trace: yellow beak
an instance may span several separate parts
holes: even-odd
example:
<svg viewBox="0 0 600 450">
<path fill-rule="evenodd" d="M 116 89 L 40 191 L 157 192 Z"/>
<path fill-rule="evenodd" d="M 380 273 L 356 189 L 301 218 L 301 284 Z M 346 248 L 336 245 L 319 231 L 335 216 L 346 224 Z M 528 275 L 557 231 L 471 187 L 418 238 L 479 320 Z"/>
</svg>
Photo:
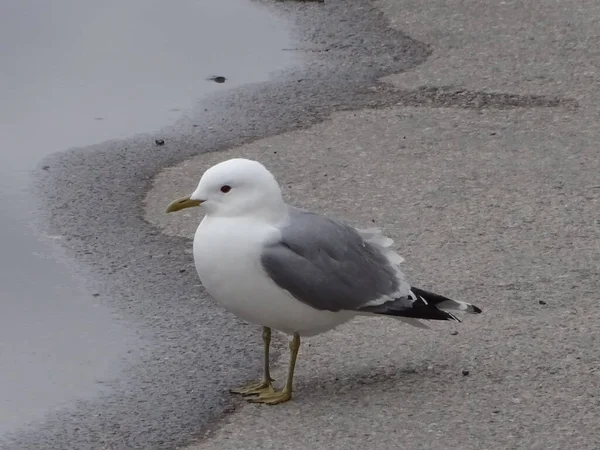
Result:
<svg viewBox="0 0 600 450">
<path fill-rule="evenodd" d="M 169 204 L 166 210 L 166 213 L 176 212 L 187 208 L 200 206 L 202 202 L 201 200 L 194 200 L 187 197 L 183 197 L 185 198 L 178 199 Z"/>
</svg>

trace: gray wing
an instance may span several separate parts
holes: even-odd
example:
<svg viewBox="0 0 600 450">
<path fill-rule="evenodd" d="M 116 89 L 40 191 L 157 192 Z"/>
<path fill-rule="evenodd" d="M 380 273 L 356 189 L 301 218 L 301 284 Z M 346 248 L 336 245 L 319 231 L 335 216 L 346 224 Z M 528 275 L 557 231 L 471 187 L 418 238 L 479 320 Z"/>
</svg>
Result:
<svg viewBox="0 0 600 450">
<path fill-rule="evenodd" d="M 391 296 L 399 290 L 401 282 L 398 278 L 397 270 L 379 246 L 362 237 L 358 230 L 320 215 L 290 207 L 290 223 L 281 229 L 282 236 L 281 240 L 265 247 L 261 256 L 261 262 L 264 269 L 277 285 L 287 291 L 297 299 L 316 309 L 333 311 L 348 310 L 357 310 L 370 302 Z"/>
</svg>

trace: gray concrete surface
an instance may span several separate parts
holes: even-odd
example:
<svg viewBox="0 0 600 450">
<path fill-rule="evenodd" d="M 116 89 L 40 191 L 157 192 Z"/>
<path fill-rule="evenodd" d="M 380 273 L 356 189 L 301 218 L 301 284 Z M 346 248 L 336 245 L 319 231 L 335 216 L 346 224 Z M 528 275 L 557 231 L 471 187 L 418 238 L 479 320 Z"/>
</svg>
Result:
<svg viewBox="0 0 600 450">
<path fill-rule="evenodd" d="M 380 0 L 378 4 L 395 27 L 429 45 L 433 54 L 424 64 L 385 79 L 402 93 L 393 107 L 337 113 L 313 127 L 263 139 L 219 153 L 201 155 L 159 173 L 146 199 L 146 219 L 169 235 L 189 237 L 200 218 L 191 214 L 163 215 L 163 208 L 172 198 L 191 192 L 202 172 L 213 163 L 236 155 L 257 158 L 274 170 L 292 203 L 328 213 L 358 225 L 380 224 L 395 240 L 406 261 L 406 271 L 415 284 L 476 303 L 485 311 L 459 325 L 435 324 L 430 332 L 413 329 L 387 319 L 362 319 L 304 343 L 298 364 L 295 400 L 273 408 L 236 401 L 236 411 L 204 433 L 190 449 L 395 449 L 598 448 L 600 444 L 600 339 L 598 306 L 600 282 L 600 156 L 599 105 L 598 3 L 585 1 L 547 2 L 413 1 Z M 501 94 L 564 99 L 557 103 L 490 104 L 478 100 L 510 98 Z M 275 378 L 282 380 L 286 360 L 276 362 Z M 475 102 L 463 101 L 471 93 L 477 93 Z M 414 103 L 410 93 L 421 95 Z"/>
</svg>

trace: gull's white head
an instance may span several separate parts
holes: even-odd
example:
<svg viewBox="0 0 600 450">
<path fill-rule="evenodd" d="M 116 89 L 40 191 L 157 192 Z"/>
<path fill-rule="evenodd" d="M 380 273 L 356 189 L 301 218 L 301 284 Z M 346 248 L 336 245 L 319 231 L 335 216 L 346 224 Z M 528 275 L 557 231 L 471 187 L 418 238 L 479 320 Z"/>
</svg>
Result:
<svg viewBox="0 0 600 450">
<path fill-rule="evenodd" d="M 285 207 L 280 188 L 274 177 L 263 165 L 256 161 L 239 158 L 224 161 L 211 167 L 204 173 L 196 189 L 191 196 L 174 201 L 167 207 L 167 212 L 173 212 L 186 208 L 201 205 L 206 214 L 211 216 L 234 217 L 248 215 L 256 216 L 261 215 L 270 216 L 280 214 Z"/>
</svg>

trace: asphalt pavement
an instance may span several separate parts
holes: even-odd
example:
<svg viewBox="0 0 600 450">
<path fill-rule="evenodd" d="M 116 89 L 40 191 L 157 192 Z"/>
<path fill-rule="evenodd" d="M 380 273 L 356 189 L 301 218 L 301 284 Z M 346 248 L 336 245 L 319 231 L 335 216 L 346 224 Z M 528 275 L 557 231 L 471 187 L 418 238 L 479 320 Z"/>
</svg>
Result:
<svg viewBox="0 0 600 450">
<path fill-rule="evenodd" d="M 435 448 L 597 448 L 600 444 L 599 419 L 598 329 L 600 160 L 598 156 L 599 6 L 593 1 L 531 2 L 333 0 L 322 3 L 274 2 L 278 12 L 295 20 L 293 53 L 303 59 L 303 67 L 276 74 L 271 81 L 222 93 L 159 133 L 75 150 L 42 163 L 39 191 L 48 215 L 49 232 L 64 235 L 67 252 L 96 274 L 98 293 L 125 320 L 133 323 L 144 346 L 128 356 L 124 378 L 105 383 L 109 393 L 49 419 L 43 426 L 18 437 L 11 449 L 168 449 L 186 446 L 194 449 Z M 235 155 L 258 158 L 277 174 L 289 201 L 363 226 L 382 225 L 406 260 L 405 269 L 413 284 L 480 305 L 485 313 L 458 324 L 435 324 L 430 331 L 417 330 L 387 319 L 361 319 L 304 343 L 298 360 L 295 399 L 277 407 L 250 405 L 227 394 L 227 388 L 260 373 L 260 330 L 224 312 L 204 294 L 193 268 L 189 238 L 200 217 L 184 214 L 166 216 L 163 209 L 171 199 L 190 192 L 207 166 Z M 280 382 L 285 368 L 282 338 L 277 335 L 274 377 Z"/>
<path fill-rule="evenodd" d="M 189 449 L 397 449 L 598 448 L 600 444 L 600 338 L 598 305 L 600 285 L 600 153 L 599 108 L 600 62 L 599 3 L 590 1 L 551 2 L 407 1 L 379 0 L 377 4 L 391 25 L 427 47 L 431 54 L 425 62 L 370 87 L 374 97 L 384 91 L 393 104 L 373 103 L 369 109 L 335 112 L 318 124 L 261 139 L 217 153 L 199 155 L 158 174 L 147 197 L 145 218 L 168 236 L 190 237 L 200 219 L 196 214 L 163 215 L 167 201 L 192 191 L 203 171 L 214 163 L 237 155 L 260 160 L 276 174 L 289 201 L 362 226 L 379 225 L 396 240 L 396 247 L 406 259 L 405 269 L 413 284 L 480 305 L 485 312 L 460 324 L 434 324 L 430 331 L 417 330 L 388 319 L 363 318 L 305 342 L 298 358 L 295 399 L 280 406 L 252 405 L 236 398 L 234 411 L 201 434 Z M 274 377 L 283 380 L 287 358 L 278 358 Z M 277 348 L 283 349 L 284 339 L 277 337 Z M 260 329 L 253 327 L 256 346 Z"/>
</svg>

